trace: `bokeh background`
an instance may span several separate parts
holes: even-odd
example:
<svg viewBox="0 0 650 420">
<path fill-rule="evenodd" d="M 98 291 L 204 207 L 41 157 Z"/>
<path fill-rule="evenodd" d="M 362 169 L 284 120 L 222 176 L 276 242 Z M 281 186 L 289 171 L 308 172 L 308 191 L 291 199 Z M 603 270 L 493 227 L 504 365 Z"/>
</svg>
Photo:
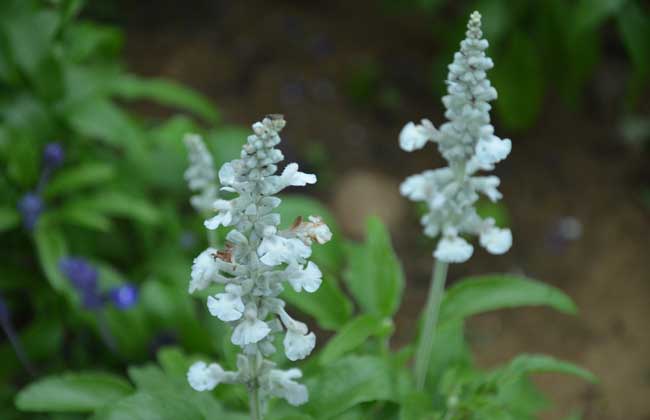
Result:
<svg viewBox="0 0 650 420">
<path fill-rule="evenodd" d="M 513 153 L 496 171 L 502 180 L 503 204 L 496 206 L 483 203 L 481 208 L 512 227 L 514 248 L 505 256 L 491 256 L 480 250 L 468 263 L 451 267 L 450 279 L 487 272 L 516 272 L 541 280 L 567 291 L 581 311 L 576 318 L 537 308 L 490 313 L 470 320 L 468 334 L 480 366 L 494 366 L 521 352 L 543 352 L 583 365 L 598 375 L 602 383 L 593 386 L 566 376 L 545 375 L 534 379 L 556 404 L 543 418 L 562 419 L 578 408 L 586 420 L 650 420 L 650 220 L 650 82 L 650 3 L 631 0 L 448 1 L 444 0 L 275 1 L 251 0 L 120 1 L 94 0 L 83 10 L 82 17 L 121 30 L 123 66 L 136 75 L 175 80 L 208 96 L 220 110 L 219 124 L 244 127 L 268 113 L 283 113 L 288 122 L 283 138 L 286 155 L 319 174 L 320 182 L 311 192 L 331 209 L 347 237 L 361 238 L 367 215 L 378 215 L 389 227 L 407 274 L 408 285 L 398 319 L 396 344 L 414 336 L 416 320 L 428 287 L 432 244 L 422 239 L 416 209 L 398 194 L 398 185 L 405 176 L 442 164 L 433 147 L 410 155 L 398 149 L 397 136 L 404 123 L 426 117 L 438 124 L 444 120 L 441 102 L 446 66 L 463 35 L 464 22 L 472 9 L 481 11 L 495 69 L 489 74 L 499 93 L 493 116 L 497 134 L 513 141 Z M 140 101 L 127 106 L 138 115 L 162 121 L 176 112 Z"/>
</svg>

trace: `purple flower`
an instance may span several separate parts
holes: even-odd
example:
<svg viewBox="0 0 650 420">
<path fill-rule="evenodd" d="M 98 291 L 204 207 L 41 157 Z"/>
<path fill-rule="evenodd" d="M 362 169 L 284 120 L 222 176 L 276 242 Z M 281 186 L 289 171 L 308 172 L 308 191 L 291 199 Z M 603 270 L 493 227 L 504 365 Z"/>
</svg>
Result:
<svg viewBox="0 0 650 420">
<path fill-rule="evenodd" d="M 137 303 L 139 293 L 137 287 L 132 284 L 128 283 L 114 288 L 109 291 L 108 295 L 114 306 L 118 309 L 122 310 L 129 309 Z"/>
<path fill-rule="evenodd" d="M 36 193 L 32 192 L 27 192 L 21 199 L 18 204 L 18 209 L 22 216 L 24 227 L 29 231 L 33 230 L 38 220 L 38 219 L 44 208 L 43 202 L 40 196 Z"/>
<path fill-rule="evenodd" d="M 98 273 L 96 269 L 83 258 L 73 257 L 68 257 L 60 260 L 59 267 L 63 274 L 68 278 L 79 294 L 82 300 L 82 305 L 87 309 L 95 309 L 100 308 L 103 304 L 103 300 L 99 290 L 97 281 L 98 277 Z"/>
<path fill-rule="evenodd" d="M 65 157 L 65 153 L 63 148 L 61 144 L 57 142 L 53 142 L 45 145 L 43 152 L 43 159 L 45 166 L 53 169 L 59 167 L 63 162 Z"/>
<path fill-rule="evenodd" d="M 97 283 L 98 273 L 96 269 L 83 258 L 75 257 L 68 257 L 60 259 L 59 266 L 60 270 L 64 273 L 75 287 L 79 289 L 93 289 L 97 287 Z"/>
</svg>

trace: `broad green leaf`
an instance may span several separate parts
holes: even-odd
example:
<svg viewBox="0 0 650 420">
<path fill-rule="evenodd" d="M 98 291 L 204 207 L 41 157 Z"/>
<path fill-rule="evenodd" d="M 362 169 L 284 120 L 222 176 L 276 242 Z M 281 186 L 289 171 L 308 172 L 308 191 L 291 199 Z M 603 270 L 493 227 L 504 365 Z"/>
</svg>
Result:
<svg viewBox="0 0 650 420">
<path fill-rule="evenodd" d="M 109 164 L 97 162 L 87 163 L 71 168 L 66 168 L 57 173 L 45 188 L 45 196 L 52 197 L 65 193 L 76 191 L 81 189 L 100 185 L 109 181 L 113 178 L 115 173 L 113 167 Z"/>
<path fill-rule="evenodd" d="M 404 274 L 400 263 L 392 247 L 390 235 L 379 219 L 372 218 L 368 220 L 366 242 L 360 245 L 350 245 L 348 249 L 348 267 L 344 274 L 344 278 L 349 289 L 363 310 L 369 313 L 384 317 L 392 317 L 400 305 L 404 284 Z"/>
<path fill-rule="evenodd" d="M 140 129 L 133 119 L 122 110 L 107 99 L 101 98 L 79 101 L 65 107 L 63 111 L 64 115 L 75 131 L 83 135 L 93 139 L 97 139 L 109 144 L 116 146 L 122 146 L 129 150 L 137 146 L 142 134 Z"/>
<path fill-rule="evenodd" d="M 163 105 L 173 106 L 182 109 L 190 110 L 213 124 L 218 122 L 218 114 L 212 103 L 205 97 L 194 91 L 174 82 L 161 79 L 146 79 L 140 78 L 134 75 L 123 75 L 114 79 L 112 85 L 112 89 L 115 94 L 126 99 L 149 99 Z"/>
<path fill-rule="evenodd" d="M 70 203 L 72 205 L 88 210 L 92 210 L 108 216 L 116 216 L 129 218 L 147 224 L 153 224 L 158 222 L 160 218 L 158 210 L 146 201 L 138 197 L 132 196 L 119 191 L 108 191 L 81 198 Z"/>
<path fill-rule="evenodd" d="M 167 375 L 171 377 L 181 378 L 185 379 L 188 369 L 191 364 L 187 356 L 177 347 L 165 347 L 160 350 L 157 355 L 157 358 L 160 364 Z"/>
<path fill-rule="evenodd" d="M 282 197 L 282 204 L 276 209 L 281 216 L 283 228 L 289 228 L 296 219 L 301 216 L 306 222 L 309 216 L 321 216 L 332 232 L 332 238 L 328 243 L 321 245 L 315 242 L 312 247 L 312 258 L 318 264 L 320 268 L 336 273 L 340 272 L 344 257 L 340 231 L 336 220 L 327 208 L 317 200 L 306 196 L 298 195 L 287 195 Z"/>
<path fill-rule="evenodd" d="M 218 171 L 224 163 L 239 158 L 242 147 L 246 142 L 248 136 L 252 134 L 250 129 L 237 126 L 225 126 L 208 132 L 205 137 L 205 141 L 207 146 L 212 153 L 214 160 L 215 167 Z"/>
<path fill-rule="evenodd" d="M 69 293 L 72 292 L 70 286 L 59 269 L 59 263 L 62 258 L 67 256 L 67 245 L 64 237 L 62 233 L 57 227 L 48 225 L 41 220 L 37 225 L 34 234 L 34 238 L 41 267 L 50 284 L 56 291 Z"/>
<path fill-rule="evenodd" d="M 347 322 L 352 314 L 352 303 L 339 287 L 338 283 L 333 276 L 325 272 L 323 275 L 323 282 L 318 290 L 314 293 L 310 293 L 303 291 L 299 293 L 294 291 L 290 286 L 287 286 L 282 294 L 283 298 L 292 306 L 304 313 L 313 317 L 321 328 L 328 330 L 335 330 L 339 328 Z"/>
<path fill-rule="evenodd" d="M 64 207 L 49 211 L 41 217 L 49 223 L 56 224 L 61 224 L 61 223 L 78 226 L 98 231 L 105 232 L 109 230 L 111 226 L 111 222 L 110 219 L 95 210 L 76 206 L 72 203 L 65 206 Z"/>
<path fill-rule="evenodd" d="M 338 359 L 345 354 L 355 349 L 365 342 L 370 337 L 376 335 L 381 334 L 392 327 L 392 322 L 388 319 L 382 319 L 370 314 L 365 314 L 355 318 L 343 326 L 337 334 L 328 341 L 325 347 L 319 355 L 319 362 L 323 365 L 327 365 Z"/>
<path fill-rule="evenodd" d="M 16 209 L 11 207 L 2 207 L 0 210 L 0 232 L 10 230 L 16 227 L 20 224 L 20 215 Z"/>
<path fill-rule="evenodd" d="M 566 361 L 559 360 L 549 356 L 543 355 L 537 355 L 523 354 L 516 357 L 508 364 L 495 372 L 496 378 L 500 381 L 506 383 L 527 375 L 538 373 L 559 373 L 571 375 L 578 377 L 586 381 L 594 383 L 598 381 L 595 375 L 585 369 Z"/>
<path fill-rule="evenodd" d="M 92 417 L 92 420 L 177 420 L 181 419 L 186 420 L 207 420 L 195 405 L 194 407 L 193 402 L 179 397 L 172 394 L 165 394 L 163 398 L 159 395 L 142 391 L 117 401 L 112 404 L 101 409 Z"/>
<path fill-rule="evenodd" d="M 305 407 L 305 412 L 323 420 L 332 418 L 361 403 L 375 401 L 392 401 L 396 398 L 393 387 L 393 376 L 388 362 L 380 358 L 368 356 L 348 356 L 333 363 L 320 371 L 320 375 L 311 377 L 306 380 L 311 398 Z"/>
<path fill-rule="evenodd" d="M 61 375 L 45 377 L 29 385 L 18 393 L 16 400 L 16 405 L 21 411 L 67 412 L 90 412 L 127 395 L 132 392 L 131 386 L 123 378 L 107 373 L 69 373 Z"/>
<path fill-rule="evenodd" d="M 484 312 L 504 308 L 512 308 L 522 306 L 549 306 L 563 313 L 573 314 L 577 312 L 575 305 L 569 297 L 558 289 L 544 283 L 521 277 L 509 275 L 488 275 L 484 276 L 470 277 L 460 281 L 447 290 L 443 298 L 440 315 L 441 321 L 447 321 L 455 319 L 461 319 Z"/>
<path fill-rule="evenodd" d="M 578 4 L 575 10 L 575 14 L 573 24 L 577 32 L 592 30 L 601 25 L 604 20 L 616 14 L 621 7 L 626 3 L 626 0 L 581 0 Z"/>
<path fill-rule="evenodd" d="M 648 85 L 648 75 L 650 75 L 650 50 L 648 47 L 648 41 L 650 38 L 650 14 L 642 9 L 638 3 L 630 1 L 618 15 L 618 27 L 623 43 L 634 66 L 635 77 L 641 85 Z M 638 89 L 640 94 L 641 89 Z"/>
<path fill-rule="evenodd" d="M 539 113 L 544 95 L 544 81 L 541 54 L 537 45 L 533 43 L 527 34 L 522 32 L 517 32 L 509 36 L 510 40 L 502 57 L 498 57 L 494 60 L 496 64 L 492 74 L 493 83 L 498 92 L 500 98 L 494 103 L 501 119 L 510 129 L 520 130 L 529 126 L 534 122 Z"/>
</svg>

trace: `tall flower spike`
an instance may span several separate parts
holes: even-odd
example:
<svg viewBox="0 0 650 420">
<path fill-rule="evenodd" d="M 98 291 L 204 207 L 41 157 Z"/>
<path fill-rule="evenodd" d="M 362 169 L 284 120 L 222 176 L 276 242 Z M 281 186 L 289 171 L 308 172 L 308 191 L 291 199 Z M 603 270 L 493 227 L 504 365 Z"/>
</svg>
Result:
<svg viewBox="0 0 650 420">
<path fill-rule="evenodd" d="M 481 193 L 494 202 L 500 199 L 501 195 L 497 189 L 501 180 L 495 176 L 476 176 L 477 171 L 492 171 L 496 163 L 506 158 L 511 151 L 511 140 L 495 137 L 489 114 L 491 107 L 489 102 L 497 98 L 497 93 L 486 76 L 486 71 L 493 67 L 493 61 L 484 54 L 489 42 L 482 38 L 480 13 L 474 11 L 470 18 L 465 38 L 461 43 L 460 51 L 455 53 L 453 62 L 449 67 L 447 82 L 447 95 L 441 99 L 446 109 L 445 115 L 448 120 L 437 129 L 429 120 L 423 119 L 420 124 L 408 123 L 401 132 L 399 139 L 402 150 L 411 151 L 422 148 L 429 142 L 436 143 L 440 152 L 448 163 L 447 167 L 427 171 L 407 178 L 400 187 L 401 193 L 412 200 L 427 203 L 428 211 L 421 219 L 425 234 L 433 238 L 440 237 L 434 253 L 435 258 L 445 262 L 459 263 L 468 260 L 473 252 L 473 247 L 460 235 L 479 235 L 480 244 L 492 254 L 506 253 L 512 244 L 511 230 L 498 228 L 492 218 L 482 219 L 477 213 L 474 205 Z"/>
<path fill-rule="evenodd" d="M 189 157 L 190 165 L 184 175 L 190 190 L 196 193 L 190 200 L 191 205 L 200 213 L 208 213 L 213 210 L 212 206 L 217 197 L 216 175 L 212 157 L 208 151 L 201 137 L 196 134 L 187 134 L 184 138 L 184 142 L 187 148 Z"/>
<path fill-rule="evenodd" d="M 217 214 L 205 222 L 206 229 L 214 230 L 221 226 L 231 227 L 224 249 L 209 248 L 196 258 L 192 267 L 190 293 L 207 288 L 212 283 L 225 284 L 224 291 L 208 297 L 207 306 L 210 314 L 233 327 L 231 342 L 241 348 L 236 372 L 227 372 L 217 365 L 198 362 L 189 369 L 188 378 L 190 385 L 198 391 L 210 390 L 222 382 L 243 383 L 248 386 L 252 402 L 259 401 L 262 407 L 267 398 L 274 396 L 283 398 L 293 405 L 304 404 L 308 398 L 306 387 L 293 380 L 302 377 L 299 369 L 279 370 L 266 358 L 276 351 L 274 335 L 285 332 L 283 344 L 287 358 L 294 361 L 306 358 L 314 348 L 316 339 L 305 324 L 291 318 L 284 308 L 285 304 L 279 297 L 287 284 L 297 291 L 316 292 L 322 281 L 322 273 L 315 263 L 308 261 L 313 243 L 323 244 L 331 239 L 332 233 L 319 216 L 309 216 L 306 221 L 299 217 L 287 230 L 279 230 L 280 215 L 274 211 L 282 202 L 274 195 L 290 186 L 302 186 L 316 182 L 315 175 L 300 172 L 297 164 L 291 162 L 278 174 L 278 165 L 284 158 L 277 146 L 280 142 L 279 133 L 286 124 L 281 115 L 271 115 L 252 125 L 253 131 L 243 146 L 240 158 L 224 164 L 219 171 L 219 180 L 223 190 L 236 194 L 236 198 L 215 200 L 212 207 Z M 258 414 L 260 406 L 251 409 Z"/>
</svg>

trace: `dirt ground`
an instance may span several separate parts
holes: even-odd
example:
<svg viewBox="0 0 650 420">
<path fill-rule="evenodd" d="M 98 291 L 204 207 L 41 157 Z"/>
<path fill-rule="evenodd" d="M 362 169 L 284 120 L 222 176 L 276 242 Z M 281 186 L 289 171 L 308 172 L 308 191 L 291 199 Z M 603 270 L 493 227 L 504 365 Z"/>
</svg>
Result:
<svg viewBox="0 0 650 420">
<path fill-rule="evenodd" d="M 412 208 L 396 192 L 402 178 L 439 163 L 432 148 L 411 155 L 398 150 L 397 136 L 404 122 L 427 116 L 435 122 L 443 121 L 440 101 L 430 93 L 429 66 L 438 46 L 431 38 L 427 18 L 407 18 L 380 13 L 375 2 L 317 2 L 277 1 L 214 2 L 205 0 L 161 3 L 145 1 L 122 6 L 127 35 L 126 53 L 129 69 L 140 74 L 169 77 L 198 89 L 216 101 L 227 123 L 248 124 L 266 113 L 284 113 L 289 123 L 284 137 L 290 156 L 301 158 L 313 143 L 324 144 L 330 173 L 337 174 L 319 195 L 333 208 L 349 236 L 359 235 L 366 214 L 377 213 L 390 225 L 398 253 L 402 256 L 408 276 L 405 302 L 398 318 L 398 341 L 408 337 L 427 291 L 431 252 L 417 240 L 420 230 Z M 504 132 L 497 124 L 497 133 L 513 139 L 513 154 L 498 169 L 515 239 L 512 251 L 498 258 L 479 251 L 468 264 L 451 267 L 451 280 L 470 274 L 510 271 L 524 274 L 559 287 L 573 297 L 581 312 L 576 318 L 537 308 L 490 313 L 471 320 L 467 330 L 481 366 L 497 365 L 519 352 L 543 352 L 581 364 L 596 373 L 602 382 L 594 387 L 566 376 L 544 375 L 535 380 L 555 404 L 543 419 L 560 419 L 579 411 L 585 420 L 650 420 L 650 260 L 648 250 L 650 235 L 650 211 L 641 201 L 640 187 L 650 185 L 648 157 L 622 146 L 617 129 L 617 110 L 612 105 L 622 93 L 620 66 L 604 64 L 596 76 L 607 81 L 604 88 L 590 88 L 586 95 L 589 104 L 578 113 L 568 111 L 549 93 L 544 113 L 533 129 L 521 134 Z M 367 68 L 367 63 L 379 63 L 382 95 L 400 94 L 390 106 L 359 104 L 345 90 L 355 69 Z"/>
</svg>

